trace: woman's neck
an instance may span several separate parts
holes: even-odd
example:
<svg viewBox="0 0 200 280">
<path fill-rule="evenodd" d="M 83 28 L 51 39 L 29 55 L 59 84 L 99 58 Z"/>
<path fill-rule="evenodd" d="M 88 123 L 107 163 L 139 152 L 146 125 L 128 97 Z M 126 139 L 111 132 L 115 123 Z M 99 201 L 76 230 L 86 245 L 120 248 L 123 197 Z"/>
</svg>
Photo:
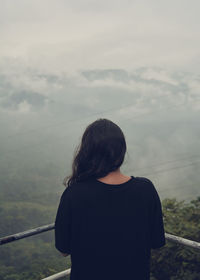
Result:
<svg viewBox="0 0 200 280">
<path fill-rule="evenodd" d="M 99 181 L 110 184 L 116 184 L 114 183 L 118 184 L 123 183 L 127 181 L 132 177 L 128 176 L 127 176 L 121 173 L 120 169 L 115 170 L 117 171 L 113 171 L 109 173 L 109 174 L 104 177 L 98 178 Z"/>
</svg>

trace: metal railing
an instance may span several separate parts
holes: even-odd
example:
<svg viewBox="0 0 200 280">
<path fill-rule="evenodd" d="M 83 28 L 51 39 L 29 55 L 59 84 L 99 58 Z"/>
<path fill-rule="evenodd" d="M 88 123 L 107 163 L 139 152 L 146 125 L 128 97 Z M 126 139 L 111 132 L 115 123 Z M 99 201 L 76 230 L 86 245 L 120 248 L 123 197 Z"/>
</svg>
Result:
<svg viewBox="0 0 200 280">
<path fill-rule="evenodd" d="M 2 245 L 11 242 L 16 241 L 20 239 L 25 238 L 30 236 L 39 234 L 43 232 L 51 230 L 55 228 L 55 224 L 53 222 L 52 224 L 41 226 L 34 229 L 32 229 L 22 232 L 0 238 L 0 245 Z"/>
<path fill-rule="evenodd" d="M 54 280 L 59 279 L 68 275 L 71 273 L 71 268 L 68 269 L 63 271 L 50 276 L 46 278 L 40 279 L 43 280 Z"/>
<path fill-rule="evenodd" d="M 25 238 L 31 236 L 35 235 L 51 230 L 55 228 L 55 224 L 53 223 L 51 224 L 42 226 L 22 232 L 0 238 L 0 245 L 2 245 Z M 179 244 L 195 249 L 200 250 L 200 242 L 195 242 L 197 241 L 190 240 L 177 236 L 167 233 L 165 233 L 165 238 L 170 241 Z M 70 274 L 71 270 L 70 268 L 66 270 L 53 275 L 46 278 L 41 279 L 43 280 L 54 280 L 59 279 L 66 276 Z"/>
</svg>

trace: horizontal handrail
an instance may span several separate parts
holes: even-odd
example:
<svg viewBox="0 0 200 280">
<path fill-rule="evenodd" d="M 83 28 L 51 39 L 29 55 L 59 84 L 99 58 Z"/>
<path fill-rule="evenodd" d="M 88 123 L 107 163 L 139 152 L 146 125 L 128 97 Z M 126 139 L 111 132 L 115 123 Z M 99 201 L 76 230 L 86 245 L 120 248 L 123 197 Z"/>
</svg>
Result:
<svg viewBox="0 0 200 280">
<path fill-rule="evenodd" d="M 200 242 L 192 241 L 194 240 L 185 239 L 185 238 L 174 235 L 167 233 L 165 233 L 165 238 L 170 241 L 181 244 L 182 245 L 186 246 L 200 250 Z"/>
<path fill-rule="evenodd" d="M 53 222 L 52 224 L 41 226 L 34 229 L 26 230 L 28 231 L 21 232 L 0 238 L 0 245 L 3 245 L 10 242 L 16 241 L 20 239 L 25 238 L 30 236 L 39 234 L 43 232 L 51 230 L 55 228 L 55 224 Z"/>
<path fill-rule="evenodd" d="M 20 239 L 25 238 L 30 236 L 35 235 L 51 230 L 55 228 L 55 223 L 53 223 L 51 224 L 42 226 L 22 232 L 17 233 L 12 235 L 6 236 L 2 238 L 0 238 L 0 245 L 3 245 L 10 242 L 16 241 Z M 165 233 L 165 238 L 170 241 L 190 247 L 200 250 L 200 242 L 198 242 L 180 237 L 181 236 L 177 236 L 167 233 Z"/>
<path fill-rule="evenodd" d="M 71 273 L 71 268 L 68 269 L 63 271 L 52 275 L 42 279 L 43 280 L 54 280 L 59 279 L 68 275 Z"/>
</svg>

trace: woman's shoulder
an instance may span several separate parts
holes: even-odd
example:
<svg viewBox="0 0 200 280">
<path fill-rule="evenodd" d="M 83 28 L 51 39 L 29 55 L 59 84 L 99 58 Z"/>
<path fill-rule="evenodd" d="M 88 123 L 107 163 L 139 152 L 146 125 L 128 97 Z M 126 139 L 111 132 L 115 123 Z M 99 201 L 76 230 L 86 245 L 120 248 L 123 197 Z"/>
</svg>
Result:
<svg viewBox="0 0 200 280">
<path fill-rule="evenodd" d="M 153 192 L 155 192 L 156 189 L 153 183 L 149 178 L 143 177 L 135 177 L 135 178 L 140 186 L 143 186 L 143 189 Z"/>
<path fill-rule="evenodd" d="M 142 183 L 153 184 L 151 180 L 145 177 L 137 177 L 139 176 L 135 177 L 135 179 L 136 179 L 140 182 Z"/>
</svg>

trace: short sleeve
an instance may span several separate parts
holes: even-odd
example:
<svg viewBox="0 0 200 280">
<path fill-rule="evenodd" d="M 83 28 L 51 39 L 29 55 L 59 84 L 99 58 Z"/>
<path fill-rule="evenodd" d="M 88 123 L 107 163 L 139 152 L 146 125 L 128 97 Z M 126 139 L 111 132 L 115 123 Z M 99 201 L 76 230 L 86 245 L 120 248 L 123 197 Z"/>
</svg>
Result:
<svg viewBox="0 0 200 280">
<path fill-rule="evenodd" d="M 70 194 L 70 190 L 68 186 L 65 191 L 63 193 L 60 199 L 60 203 L 59 204 L 55 221 L 55 246 L 60 252 L 68 254 L 71 254 L 71 248 L 70 244 L 71 236 L 71 207 Z"/>
<path fill-rule="evenodd" d="M 153 198 L 151 210 L 151 214 L 150 221 L 151 221 L 150 226 L 151 244 L 151 248 L 154 249 L 159 248 L 165 245 L 166 244 L 164 228 L 163 219 L 162 208 L 160 199 L 158 194 L 153 184 L 152 183 L 153 189 L 152 188 L 153 193 L 152 196 Z"/>
</svg>

